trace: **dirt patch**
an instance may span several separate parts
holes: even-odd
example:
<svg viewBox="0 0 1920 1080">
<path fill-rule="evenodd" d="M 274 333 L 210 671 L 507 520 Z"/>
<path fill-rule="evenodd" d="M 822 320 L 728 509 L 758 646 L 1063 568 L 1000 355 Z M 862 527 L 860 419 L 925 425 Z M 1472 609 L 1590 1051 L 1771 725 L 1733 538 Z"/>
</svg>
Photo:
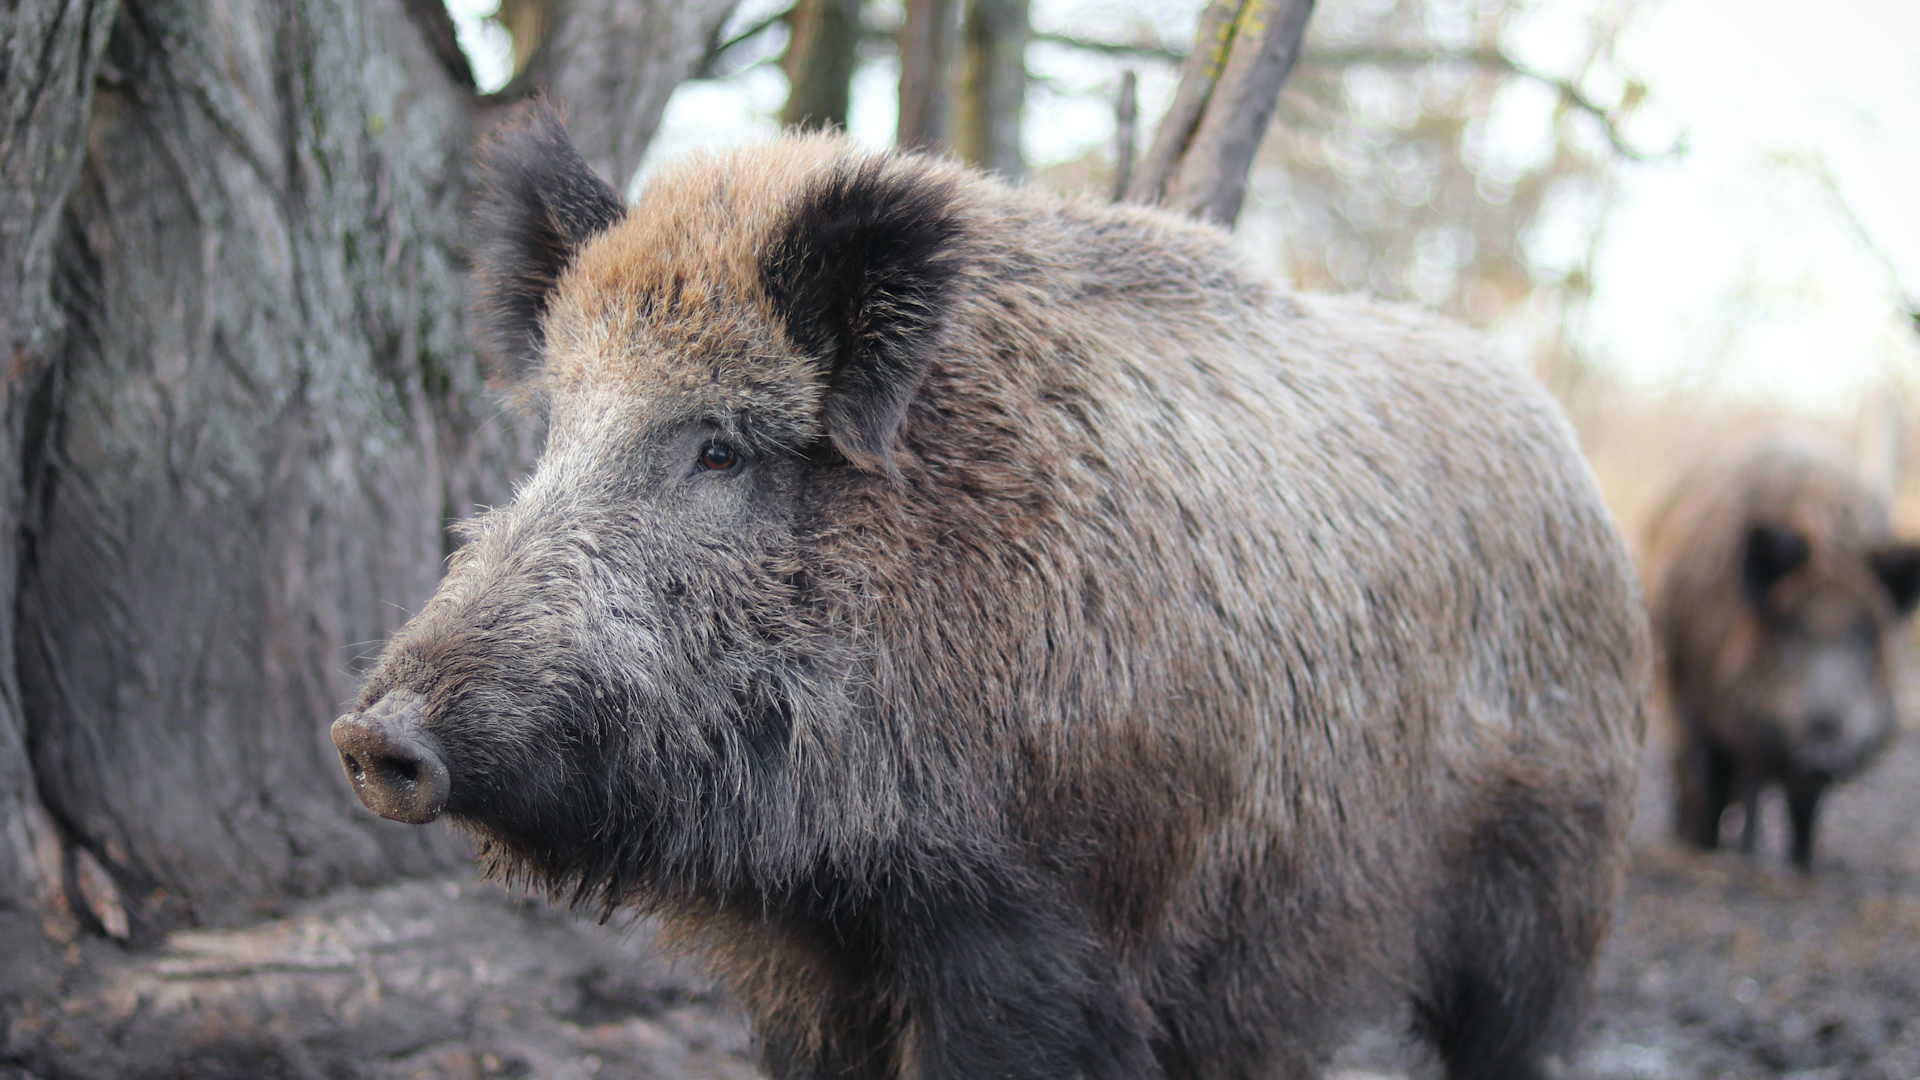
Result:
<svg viewBox="0 0 1920 1080">
<path fill-rule="evenodd" d="M 1870 773 L 1834 791 L 1822 812 L 1814 873 L 1802 876 L 1785 866 L 1785 811 L 1776 796 L 1762 804 L 1762 852 L 1757 858 L 1692 852 L 1669 842 L 1671 773 L 1660 746 L 1649 746 L 1637 814 L 1632 868 L 1597 982 L 1596 1008 L 1577 1075 L 1603 1080 L 1707 1080 L 1711 1078 L 1795 1077 L 1799 1080 L 1913 1080 L 1920 1075 L 1920 736 L 1910 732 Z"/>
<path fill-rule="evenodd" d="M 128 953 L 95 938 L 63 957 L 65 987 L 56 1002 L 19 1004 L 9 1016 L 0 1079 L 144 1080 L 480 1080 L 491 1077 L 584 1080 L 597 1077 L 741 1080 L 756 1075 L 744 1019 L 696 963 L 665 956 L 644 921 L 605 927 L 468 879 L 339 891 L 287 917 L 234 930 L 176 933 L 151 954 Z"/>
</svg>

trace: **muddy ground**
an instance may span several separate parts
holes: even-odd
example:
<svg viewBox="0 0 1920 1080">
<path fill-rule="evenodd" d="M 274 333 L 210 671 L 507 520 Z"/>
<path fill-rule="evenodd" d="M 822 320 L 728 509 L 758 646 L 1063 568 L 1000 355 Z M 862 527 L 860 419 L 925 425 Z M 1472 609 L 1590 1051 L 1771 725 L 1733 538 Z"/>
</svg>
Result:
<svg viewBox="0 0 1920 1080">
<path fill-rule="evenodd" d="M 237 930 L 176 933 L 158 949 L 133 954 L 102 938 L 82 938 L 67 949 L 29 948 L 0 959 L 0 989 L 57 981 L 59 993 L 6 1007 L 0 1080 L 410 1080 L 754 1077 L 750 1040 L 740 1015 L 695 964 L 665 957 L 643 922 L 603 927 L 462 878 L 340 892 L 273 920 Z M 1806 878 L 1784 867 L 1783 809 L 1769 807 L 1766 856 L 1757 860 L 1679 851 L 1666 841 L 1668 777 L 1661 755 L 1651 751 L 1639 809 L 1631 874 L 1601 971 L 1585 1048 L 1564 1073 L 1593 1080 L 1792 1077 L 1798 1080 L 1915 1080 L 1920 1077 L 1920 735 L 1910 735 L 1871 775 L 1836 793 L 1825 814 L 1816 874 Z M 1432 1065 L 1408 1060 L 1391 1036 L 1375 1033 L 1342 1057 L 1335 1075 L 1347 1079 L 1434 1076 Z"/>
<path fill-rule="evenodd" d="M 1632 869 L 1597 980 L 1596 1006 L 1576 1075 L 1601 1080 L 1718 1080 L 1722 1078 L 1792 1077 L 1796 1080 L 1915 1080 L 1920 1077 L 1920 732 L 1909 732 L 1869 773 L 1834 791 L 1822 810 L 1812 875 L 1802 875 L 1786 867 L 1786 812 L 1776 796 L 1762 802 L 1762 854 L 1757 858 L 1683 851 L 1668 843 L 1670 773 L 1663 755 L 1649 750 L 1637 812 Z"/>
</svg>

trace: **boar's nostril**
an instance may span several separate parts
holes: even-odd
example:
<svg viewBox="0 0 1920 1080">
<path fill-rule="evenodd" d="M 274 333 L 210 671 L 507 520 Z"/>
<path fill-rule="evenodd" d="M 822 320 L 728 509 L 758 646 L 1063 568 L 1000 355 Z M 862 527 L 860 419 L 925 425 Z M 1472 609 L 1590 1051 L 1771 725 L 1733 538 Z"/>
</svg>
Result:
<svg viewBox="0 0 1920 1080">
<path fill-rule="evenodd" d="M 363 713 L 344 716 L 335 721 L 331 733 L 349 781 L 363 804 L 380 816 L 417 825 L 434 820 L 444 809 L 450 788 L 450 775 L 436 741 L 423 725 L 424 701 L 418 694 L 394 690 Z"/>
</svg>

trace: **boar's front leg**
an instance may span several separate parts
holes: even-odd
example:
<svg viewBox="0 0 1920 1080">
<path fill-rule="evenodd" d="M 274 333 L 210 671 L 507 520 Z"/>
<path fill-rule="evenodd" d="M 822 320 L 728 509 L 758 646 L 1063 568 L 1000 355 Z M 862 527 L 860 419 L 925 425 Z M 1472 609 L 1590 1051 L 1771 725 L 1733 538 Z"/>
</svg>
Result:
<svg viewBox="0 0 1920 1080">
<path fill-rule="evenodd" d="M 975 882 L 973 888 L 933 895 L 919 893 L 894 900 L 885 922 L 891 965 L 904 1007 L 903 1055 L 908 1063 L 903 1075 L 923 1080 L 975 1080 L 989 1076 L 1006 1080 L 1149 1080 L 1164 1076 L 1148 1041 L 1154 1021 L 1141 996 L 1130 988 L 1109 948 L 1089 933 L 1073 908 L 1028 889 Z"/>
<path fill-rule="evenodd" d="M 1831 779 L 1824 774 L 1812 773 L 1792 777 L 1785 786 L 1792 832 L 1791 858 L 1794 866 L 1802 871 L 1810 871 L 1818 803 Z"/>
<path fill-rule="evenodd" d="M 1743 808 L 1740 851 L 1750 857 L 1758 851 L 1761 824 L 1760 817 L 1761 793 L 1767 778 L 1764 769 L 1756 762 L 1744 756 L 1736 759 L 1733 787 L 1733 801 Z"/>
<path fill-rule="evenodd" d="M 1679 794 L 1676 830 L 1682 839 L 1702 849 L 1713 849 L 1719 846 L 1722 817 L 1732 797 L 1734 766 L 1733 756 L 1713 741 L 1698 720 L 1688 717 L 1683 723 L 1683 741 L 1677 764 Z"/>
</svg>

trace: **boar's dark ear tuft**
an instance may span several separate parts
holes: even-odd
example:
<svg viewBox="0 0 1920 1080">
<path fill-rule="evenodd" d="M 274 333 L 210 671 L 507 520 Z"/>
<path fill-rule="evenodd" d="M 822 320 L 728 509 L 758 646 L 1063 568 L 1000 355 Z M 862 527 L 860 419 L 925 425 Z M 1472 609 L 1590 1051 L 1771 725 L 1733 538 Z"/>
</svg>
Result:
<svg viewBox="0 0 1920 1080">
<path fill-rule="evenodd" d="M 1786 526 L 1770 523 L 1755 524 L 1749 529 L 1744 540 L 1740 569 L 1741 594 L 1751 605 L 1760 605 L 1773 585 L 1806 562 L 1811 554 L 1808 542 L 1801 534 Z"/>
<path fill-rule="evenodd" d="M 1903 616 L 1910 614 L 1920 602 L 1920 544 L 1906 543 L 1894 543 L 1883 546 L 1870 554 L 1868 562 L 1887 590 L 1897 613 Z"/>
<path fill-rule="evenodd" d="M 874 473 L 894 474 L 892 445 L 908 406 L 924 376 L 961 270 L 966 231 L 957 210 L 954 180 L 896 159 L 877 158 L 841 164 L 799 196 L 762 262 L 763 284 L 793 343 L 823 364 L 829 384 L 825 410 L 826 429 L 836 449 L 858 468 Z"/>
<path fill-rule="evenodd" d="M 560 115 L 545 99 L 535 99 L 484 141 L 479 153 L 482 187 L 475 211 L 474 273 L 478 284 L 476 304 L 476 345 L 496 376 L 517 380 L 538 366 L 544 345 L 542 323 L 552 290 L 582 244 L 623 218 L 626 206 L 611 186 L 595 174 L 569 139 Z"/>
</svg>

